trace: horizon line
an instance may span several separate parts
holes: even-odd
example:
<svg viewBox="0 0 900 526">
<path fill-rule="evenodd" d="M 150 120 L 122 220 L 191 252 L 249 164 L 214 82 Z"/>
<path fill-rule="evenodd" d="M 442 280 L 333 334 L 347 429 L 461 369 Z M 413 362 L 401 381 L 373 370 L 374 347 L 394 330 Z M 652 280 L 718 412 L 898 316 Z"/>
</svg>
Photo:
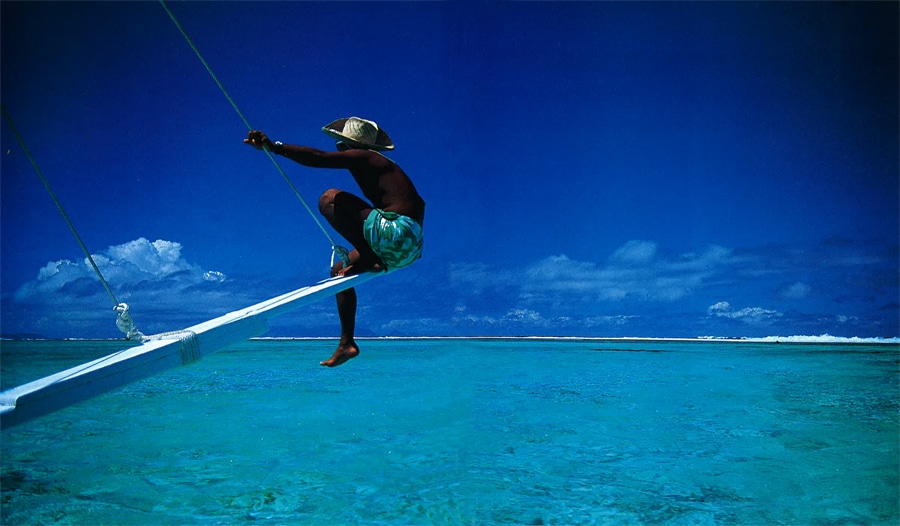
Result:
<svg viewBox="0 0 900 526">
<path fill-rule="evenodd" d="M 356 337 L 357 340 L 497 340 L 596 341 L 655 341 L 678 342 L 771 343 L 851 343 L 900 344 L 900 337 L 861 337 L 857 336 L 847 337 L 825 334 L 817 336 L 809 335 L 801 335 L 754 337 L 710 336 L 682 337 L 646 337 L 638 336 L 616 337 L 592 336 L 545 336 L 541 335 L 521 336 L 491 336 L 487 335 L 473 336 L 372 336 Z M 141 343 L 120 338 L 102 338 L 80 337 L 47 338 L 38 336 L 26 337 L 9 337 L 0 335 L 0 341 L 103 341 L 129 343 Z M 337 340 L 337 336 L 258 336 L 244 341 L 274 340 L 299 341 Z"/>
</svg>

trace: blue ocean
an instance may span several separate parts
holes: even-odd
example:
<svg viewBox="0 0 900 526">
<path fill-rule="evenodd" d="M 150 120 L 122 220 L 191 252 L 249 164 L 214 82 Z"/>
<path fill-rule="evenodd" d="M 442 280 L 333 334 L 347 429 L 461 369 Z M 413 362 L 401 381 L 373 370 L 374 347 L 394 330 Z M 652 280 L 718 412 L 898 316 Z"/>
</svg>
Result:
<svg viewBox="0 0 900 526">
<path fill-rule="evenodd" d="M 2 433 L 2 524 L 229 524 L 253 521 L 271 524 L 899 524 L 900 431 L 899 347 L 895 344 L 803 344 L 770 342 L 516 339 L 447 339 L 361 340 L 361 356 L 336 370 L 317 365 L 332 354 L 335 340 L 260 340 L 251 340 L 183 367 L 7 430 Z M 121 342 L 61 341 L 2 341 L 3 390 L 122 348 Z"/>
</svg>

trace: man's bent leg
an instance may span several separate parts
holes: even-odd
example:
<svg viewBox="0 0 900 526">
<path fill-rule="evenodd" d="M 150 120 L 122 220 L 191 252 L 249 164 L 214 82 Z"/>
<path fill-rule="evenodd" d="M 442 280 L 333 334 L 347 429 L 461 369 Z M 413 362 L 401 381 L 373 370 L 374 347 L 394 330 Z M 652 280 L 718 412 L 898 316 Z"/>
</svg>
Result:
<svg viewBox="0 0 900 526">
<path fill-rule="evenodd" d="M 359 354 L 359 349 L 354 340 L 356 311 L 357 305 L 357 298 L 355 289 L 351 288 L 337 294 L 336 297 L 338 312 L 341 325 L 341 335 L 339 345 L 332 357 L 328 360 L 319 363 L 321 365 L 331 367 L 338 366 L 355 357 Z"/>
<path fill-rule="evenodd" d="M 351 263 L 337 275 L 348 275 L 357 274 L 369 271 L 381 271 L 383 267 L 377 256 L 365 240 L 363 233 L 363 226 L 365 221 L 372 209 L 370 204 L 355 195 L 336 189 L 330 189 L 321 196 L 319 202 L 319 210 L 332 226 L 348 241 L 353 245 L 357 256 L 351 259 Z"/>
</svg>

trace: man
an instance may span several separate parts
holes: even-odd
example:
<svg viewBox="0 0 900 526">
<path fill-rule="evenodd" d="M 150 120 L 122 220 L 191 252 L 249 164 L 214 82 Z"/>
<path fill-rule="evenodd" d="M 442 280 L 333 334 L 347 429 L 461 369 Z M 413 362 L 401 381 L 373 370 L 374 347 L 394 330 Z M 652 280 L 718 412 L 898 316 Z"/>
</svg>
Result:
<svg viewBox="0 0 900 526">
<path fill-rule="evenodd" d="M 319 210 L 328 221 L 354 248 L 349 255 L 349 263 L 338 262 L 331 270 L 331 276 L 343 276 L 369 272 L 390 271 L 410 265 L 422 255 L 422 228 L 425 204 L 409 178 L 399 166 L 379 152 L 393 149 L 393 144 L 387 134 L 374 122 L 356 117 L 336 120 L 322 128 L 324 132 L 337 140 L 337 152 L 327 152 L 309 147 L 272 142 L 262 131 L 251 131 L 244 142 L 258 149 L 266 148 L 272 152 L 306 166 L 321 168 L 341 168 L 349 170 L 368 202 L 357 196 L 341 190 L 329 189 L 319 199 Z M 357 297 L 352 287 L 336 295 L 341 331 L 340 343 L 332 357 L 320 365 L 335 367 L 357 356 L 360 350 L 354 339 Z"/>
</svg>

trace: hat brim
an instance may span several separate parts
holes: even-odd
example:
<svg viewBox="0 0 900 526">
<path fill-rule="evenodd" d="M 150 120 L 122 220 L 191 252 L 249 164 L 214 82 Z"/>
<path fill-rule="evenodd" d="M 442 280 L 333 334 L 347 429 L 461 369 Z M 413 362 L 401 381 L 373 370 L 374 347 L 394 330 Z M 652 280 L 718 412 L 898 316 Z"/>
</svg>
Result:
<svg viewBox="0 0 900 526">
<path fill-rule="evenodd" d="M 383 130 L 379 128 L 375 144 L 361 142 L 346 136 L 342 133 L 344 125 L 349 118 L 344 118 L 333 121 L 322 128 L 323 132 L 333 138 L 348 143 L 353 146 L 381 151 L 386 150 L 393 150 L 394 146 L 390 138 Z"/>
</svg>

